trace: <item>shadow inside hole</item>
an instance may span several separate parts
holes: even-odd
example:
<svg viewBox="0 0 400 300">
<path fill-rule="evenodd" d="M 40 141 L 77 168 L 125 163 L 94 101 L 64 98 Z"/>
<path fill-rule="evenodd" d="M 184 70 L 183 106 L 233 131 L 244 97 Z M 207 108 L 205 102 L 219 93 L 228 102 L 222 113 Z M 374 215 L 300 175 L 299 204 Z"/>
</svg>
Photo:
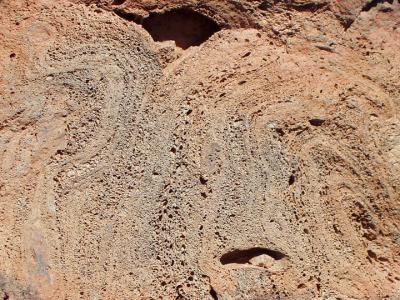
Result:
<svg viewBox="0 0 400 300">
<path fill-rule="evenodd" d="M 239 264 L 244 264 L 249 263 L 252 258 L 265 254 L 275 259 L 276 260 L 280 260 L 286 257 L 286 255 L 278 251 L 265 248 L 255 247 L 256 248 L 252 248 L 241 250 L 234 250 L 230 252 L 226 253 L 221 256 L 220 261 L 223 265 L 228 264 L 234 263 Z"/>
<path fill-rule="evenodd" d="M 201 44 L 216 32 L 221 29 L 217 23 L 211 19 L 195 11 L 185 8 L 171 10 L 164 13 L 151 13 L 148 17 L 143 20 L 142 25 L 150 34 L 154 41 L 163 41 L 172 40 L 177 44 L 175 45 L 183 49 L 187 49 L 191 46 L 197 46 Z"/>
<path fill-rule="evenodd" d="M 112 5 L 120 5 L 124 4 L 126 0 L 114 0 L 112 3 Z"/>
</svg>

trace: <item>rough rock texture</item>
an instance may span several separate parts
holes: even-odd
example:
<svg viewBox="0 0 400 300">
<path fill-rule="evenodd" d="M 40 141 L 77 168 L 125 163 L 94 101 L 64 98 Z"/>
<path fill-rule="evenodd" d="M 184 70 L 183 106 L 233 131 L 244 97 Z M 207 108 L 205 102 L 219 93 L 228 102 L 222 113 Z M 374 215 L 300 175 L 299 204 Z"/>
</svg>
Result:
<svg viewBox="0 0 400 300">
<path fill-rule="evenodd" d="M 400 299 L 400 7 L 397 2 L 331 1 L 172 1 L 128 0 L 100 1 L 2 0 L 0 4 L 0 299 Z"/>
</svg>

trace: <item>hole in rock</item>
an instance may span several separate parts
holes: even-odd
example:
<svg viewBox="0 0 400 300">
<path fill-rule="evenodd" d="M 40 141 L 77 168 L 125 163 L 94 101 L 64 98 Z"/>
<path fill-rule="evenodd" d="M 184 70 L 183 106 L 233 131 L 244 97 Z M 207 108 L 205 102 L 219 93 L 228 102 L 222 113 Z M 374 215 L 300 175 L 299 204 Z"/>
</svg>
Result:
<svg viewBox="0 0 400 300">
<path fill-rule="evenodd" d="M 316 287 L 318 291 L 318 293 L 321 289 L 321 284 L 318 283 L 317 282 Z"/>
<path fill-rule="evenodd" d="M 211 297 L 215 300 L 218 300 L 218 296 L 215 290 L 211 287 L 210 292 Z"/>
<path fill-rule="evenodd" d="M 377 257 L 376 253 L 371 250 L 367 250 L 367 253 L 369 257 L 375 259 L 376 261 Z"/>
<path fill-rule="evenodd" d="M 171 40 L 175 41 L 176 45 L 181 48 L 186 49 L 192 46 L 197 46 L 205 42 L 208 38 L 221 29 L 217 23 L 208 17 L 187 8 L 181 8 L 168 11 L 164 13 L 151 13 L 148 17 L 143 20 L 142 25 L 150 34 L 155 41 L 164 41 Z"/>
<path fill-rule="evenodd" d="M 388 3 L 393 4 L 394 1 L 392 0 L 370 0 L 369 2 L 368 0 L 362 8 L 362 11 L 368 11 L 377 6 L 378 4 L 387 2 Z"/>
<path fill-rule="evenodd" d="M 293 175 L 290 175 L 289 180 L 289 185 L 293 185 L 295 181 L 295 175 L 291 174 Z"/>
<path fill-rule="evenodd" d="M 321 126 L 325 121 L 324 119 L 314 118 L 312 119 L 310 119 L 309 122 L 312 126 Z"/>
<path fill-rule="evenodd" d="M 137 14 L 129 12 L 126 12 L 126 11 L 122 9 L 117 8 L 113 10 L 115 14 L 124 19 L 128 21 L 134 22 L 138 24 L 141 24 L 143 20 L 143 17 Z"/>
<path fill-rule="evenodd" d="M 204 185 L 207 184 L 208 180 L 208 179 L 201 175 L 199 179 L 200 179 L 200 183 Z"/>
<path fill-rule="evenodd" d="M 273 4 L 269 1 L 262 1 L 258 6 L 258 8 L 265 11 L 266 10 L 267 10 L 272 7 Z"/>
<path fill-rule="evenodd" d="M 124 4 L 126 0 L 114 0 L 112 3 L 112 5 L 120 5 Z"/>
<path fill-rule="evenodd" d="M 235 263 L 238 264 L 244 264 L 249 263 L 252 258 L 265 254 L 275 259 L 276 260 L 280 260 L 286 257 L 286 255 L 278 251 L 265 248 L 257 247 L 241 250 L 236 249 L 230 252 L 226 253 L 221 256 L 220 261 L 223 265 Z"/>
</svg>

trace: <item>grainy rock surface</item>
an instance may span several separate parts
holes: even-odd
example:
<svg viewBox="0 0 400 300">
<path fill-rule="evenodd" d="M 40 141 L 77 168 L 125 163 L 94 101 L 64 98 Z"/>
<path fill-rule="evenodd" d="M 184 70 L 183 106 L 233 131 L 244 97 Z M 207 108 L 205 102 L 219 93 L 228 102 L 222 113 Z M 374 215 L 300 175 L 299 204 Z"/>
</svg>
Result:
<svg viewBox="0 0 400 300">
<path fill-rule="evenodd" d="M 0 8 L 0 299 L 400 299 L 400 7 L 398 2 L 333 1 L 210 1 L 180 0 L 172 1 L 130 0 L 98 1 L 2 0 Z"/>
</svg>

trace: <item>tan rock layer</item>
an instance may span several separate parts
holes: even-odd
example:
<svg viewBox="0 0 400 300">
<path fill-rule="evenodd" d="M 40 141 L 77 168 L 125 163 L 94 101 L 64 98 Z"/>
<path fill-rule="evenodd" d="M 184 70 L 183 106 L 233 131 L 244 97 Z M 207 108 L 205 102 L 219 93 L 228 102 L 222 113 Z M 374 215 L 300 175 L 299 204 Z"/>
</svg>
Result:
<svg viewBox="0 0 400 300">
<path fill-rule="evenodd" d="M 0 298 L 7 299 L 396 299 L 400 297 L 399 232 L 400 134 L 399 108 L 400 90 L 400 11 L 398 3 L 328 2 L 206 1 L 108 1 L 85 5 L 63 1 L 27 1 L 0 2 L 0 163 Z M 186 11 L 171 18 L 160 18 L 145 30 L 143 20 L 153 14 L 161 15 L 172 9 Z M 203 37 L 208 37 L 210 23 L 218 31 L 198 46 L 191 46 Z M 346 13 L 352 19 L 345 24 L 337 15 Z M 156 31 L 160 42 L 152 41 Z"/>
</svg>

